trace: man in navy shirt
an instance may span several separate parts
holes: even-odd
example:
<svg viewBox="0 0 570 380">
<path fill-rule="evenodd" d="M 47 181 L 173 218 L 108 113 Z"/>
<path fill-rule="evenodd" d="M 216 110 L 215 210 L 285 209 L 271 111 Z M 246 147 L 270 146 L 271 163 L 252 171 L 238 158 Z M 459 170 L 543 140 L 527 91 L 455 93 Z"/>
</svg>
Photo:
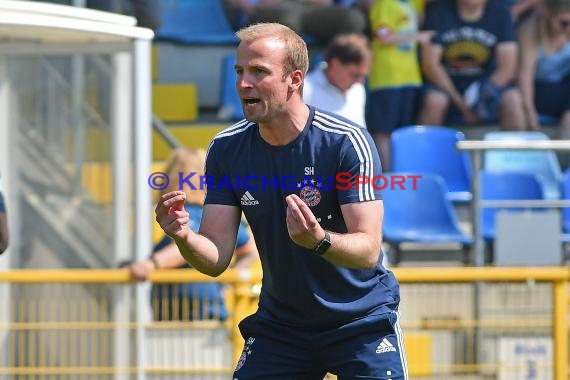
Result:
<svg viewBox="0 0 570 380">
<path fill-rule="evenodd" d="M 435 0 L 427 4 L 424 28 L 437 32 L 431 42 L 422 47 L 421 54 L 422 68 L 428 84 L 419 120 L 423 124 L 435 125 L 471 123 L 499 123 L 504 130 L 524 130 L 527 126 L 520 91 L 513 85 L 517 74 L 517 46 L 513 21 L 508 9 L 502 2 L 493 0 Z"/>
<path fill-rule="evenodd" d="M 240 42 L 237 51 L 237 86 L 246 119 L 219 133 L 210 144 L 206 165 L 207 193 L 199 233 L 194 233 L 187 227 L 188 215 L 183 208 L 185 194 L 179 191 L 164 194 L 156 209 L 157 219 L 165 232 L 174 238 L 183 256 L 194 268 L 215 277 L 227 268 L 232 256 L 242 209 L 250 225 L 260 254 L 264 274 L 258 312 L 240 322 L 240 330 L 245 340 L 245 346 L 234 373 L 234 379 L 322 379 L 327 372 L 337 374 L 340 379 L 366 378 L 375 379 L 407 379 L 403 338 L 398 322 L 399 286 L 393 274 L 381 265 L 381 237 L 383 206 L 379 189 L 368 180 L 381 174 L 380 161 L 372 139 L 365 129 L 339 116 L 307 106 L 302 99 L 303 82 L 308 66 L 307 46 L 295 32 L 280 24 L 262 22 L 236 32 Z"/>
</svg>

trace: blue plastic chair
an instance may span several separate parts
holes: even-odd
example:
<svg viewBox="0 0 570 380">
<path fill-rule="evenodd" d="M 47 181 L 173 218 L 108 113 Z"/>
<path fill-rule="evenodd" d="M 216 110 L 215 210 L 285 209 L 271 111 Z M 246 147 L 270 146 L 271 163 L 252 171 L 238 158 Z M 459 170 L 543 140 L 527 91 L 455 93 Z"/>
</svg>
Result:
<svg viewBox="0 0 570 380">
<path fill-rule="evenodd" d="M 238 40 L 226 17 L 220 0 L 161 0 L 161 10 L 163 14 L 163 23 L 161 28 L 157 32 L 157 39 L 171 41 L 186 44 L 237 44 Z"/>
<path fill-rule="evenodd" d="M 455 211 L 450 200 L 446 196 L 446 187 L 444 181 L 439 175 L 423 173 L 421 178 L 416 181 L 417 187 L 413 190 L 411 180 L 405 182 L 406 190 L 402 190 L 397 186 L 391 187 L 392 177 L 396 175 L 405 176 L 410 173 L 391 173 L 386 175 L 387 185 L 383 192 L 384 209 L 383 240 L 395 248 L 395 263 L 399 262 L 401 257 L 400 244 L 406 242 L 426 244 L 444 244 L 459 243 L 462 247 L 466 255 L 466 248 L 472 243 L 472 239 L 460 229 Z M 463 262 L 467 262 L 465 255 Z"/>
<path fill-rule="evenodd" d="M 236 83 L 237 75 L 234 68 L 236 61 L 236 57 L 235 53 L 231 53 L 224 56 L 222 64 L 221 87 L 221 96 L 219 118 L 225 120 L 239 120 L 244 118 L 243 108 L 236 87 Z"/>
<path fill-rule="evenodd" d="M 471 172 L 470 159 L 467 153 L 463 153 L 457 150 L 456 146 L 457 142 L 464 139 L 463 133 L 452 128 L 433 126 L 410 126 L 397 129 L 391 134 L 392 156 L 392 166 L 394 172 L 434 173 L 441 176 L 445 182 L 447 190 L 447 197 L 454 202 L 467 202 L 471 200 Z"/>
<path fill-rule="evenodd" d="M 545 199 L 560 199 L 560 185 L 562 178 L 562 174 L 559 162 L 556 155 L 553 151 L 537 151 L 491 150 L 484 153 L 484 170 L 491 172 L 513 171 L 532 174 L 536 176 L 542 186 Z M 522 141 L 549 140 L 548 136 L 541 132 L 517 132 L 500 131 L 496 132 L 489 132 L 484 135 L 484 140 L 499 140 Z"/>
<path fill-rule="evenodd" d="M 496 172 L 480 171 L 481 195 L 481 200 L 535 200 L 544 199 L 543 190 L 539 181 L 534 175 L 526 173 L 514 172 Z M 526 208 L 510 208 L 483 208 L 481 219 L 481 233 L 483 238 L 488 242 L 493 241 L 496 235 L 495 215 L 500 209 L 515 212 L 522 212 Z M 538 210 L 535 208 L 530 210 Z"/>
</svg>

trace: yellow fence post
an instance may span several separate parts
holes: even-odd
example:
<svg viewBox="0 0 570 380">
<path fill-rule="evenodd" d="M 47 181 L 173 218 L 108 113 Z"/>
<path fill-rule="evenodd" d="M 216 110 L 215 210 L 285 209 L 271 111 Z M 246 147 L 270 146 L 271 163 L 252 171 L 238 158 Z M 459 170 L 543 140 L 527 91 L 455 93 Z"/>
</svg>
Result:
<svg viewBox="0 0 570 380">
<path fill-rule="evenodd" d="M 554 348 L 554 380 L 567 380 L 568 372 L 568 328 L 567 324 L 568 316 L 568 296 L 567 281 L 553 281 L 553 326 Z"/>
</svg>

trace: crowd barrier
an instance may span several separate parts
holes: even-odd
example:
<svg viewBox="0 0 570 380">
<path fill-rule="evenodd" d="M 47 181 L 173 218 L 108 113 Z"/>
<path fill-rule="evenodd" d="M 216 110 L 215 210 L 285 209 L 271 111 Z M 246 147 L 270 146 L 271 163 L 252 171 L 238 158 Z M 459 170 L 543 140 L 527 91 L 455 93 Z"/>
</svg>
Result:
<svg viewBox="0 0 570 380">
<path fill-rule="evenodd" d="M 135 298 L 135 287 L 150 285 L 133 283 L 127 271 L 120 270 L 17 270 L 0 272 L 0 339 L 0 379 L 229 379 L 244 343 L 237 329 L 237 322 L 256 310 L 261 272 L 229 270 L 217 278 L 210 278 L 191 270 L 160 270 L 152 274 L 152 281 L 158 286 L 177 283 L 219 281 L 225 284 L 227 306 L 231 316 L 227 321 L 209 320 L 153 321 L 140 319 L 139 308 L 153 305 L 149 297 Z M 568 268 L 463 268 L 395 268 L 394 272 L 402 285 L 401 314 L 411 378 L 482 379 L 514 380 L 527 379 L 568 379 L 568 283 L 570 276 Z M 183 308 L 185 300 L 175 301 Z"/>
</svg>

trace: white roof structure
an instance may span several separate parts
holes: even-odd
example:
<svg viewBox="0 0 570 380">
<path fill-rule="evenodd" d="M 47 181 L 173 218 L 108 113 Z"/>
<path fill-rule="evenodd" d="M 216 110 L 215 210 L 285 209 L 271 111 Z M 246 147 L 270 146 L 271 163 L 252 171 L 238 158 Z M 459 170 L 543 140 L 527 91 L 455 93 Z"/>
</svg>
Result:
<svg viewBox="0 0 570 380">
<path fill-rule="evenodd" d="M 154 35 L 150 29 L 136 27 L 136 19 L 132 17 L 89 9 L 55 4 L 27 1 L 3 0 L 0 4 L 0 43 L 16 40 L 33 42 L 66 43 L 119 42 L 124 42 L 130 39 L 152 39 Z"/>
</svg>

